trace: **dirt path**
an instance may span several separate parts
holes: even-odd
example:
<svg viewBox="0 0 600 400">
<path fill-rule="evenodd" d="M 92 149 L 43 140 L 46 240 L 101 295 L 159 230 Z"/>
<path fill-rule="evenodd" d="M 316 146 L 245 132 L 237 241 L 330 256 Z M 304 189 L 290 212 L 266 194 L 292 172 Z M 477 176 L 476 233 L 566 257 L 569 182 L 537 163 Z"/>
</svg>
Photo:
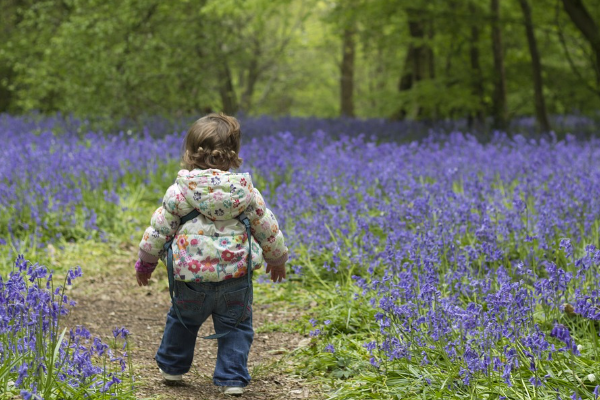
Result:
<svg viewBox="0 0 600 400">
<path fill-rule="evenodd" d="M 78 304 L 72 310 L 67 322 L 69 328 L 79 324 L 86 326 L 94 334 L 106 339 L 112 337 L 113 328 L 124 326 L 130 331 L 130 344 L 136 378 L 139 382 L 137 398 L 182 399 L 222 399 L 231 397 L 222 395 L 212 383 L 212 374 L 216 358 L 216 341 L 198 339 L 192 369 L 184 378 L 186 383 L 182 386 L 173 387 L 165 386 L 153 358 L 160 342 L 170 299 L 165 287 L 154 281 L 149 287 L 140 288 L 135 281 L 132 266 L 113 266 L 107 275 L 81 278 L 69 295 Z M 249 368 L 253 379 L 241 399 L 278 399 L 319 398 L 318 394 L 306 382 L 286 375 L 283 371 L 286 362 L 275 363 L 287 353 L 307 343 L 308 339 L 298 334 L 279 332 L 260 333 L 262 325 L 289 321 L 297 317 L 297 313 L 272 304 L 261 304 L 260 299 L 255 296 L 254 313 L 254 329 L 259 331 L 255 336 L 249 359 Z M 207 321 L 201 328 L 199 336 L 212 334 L 212 321 Z"/>
</svg>

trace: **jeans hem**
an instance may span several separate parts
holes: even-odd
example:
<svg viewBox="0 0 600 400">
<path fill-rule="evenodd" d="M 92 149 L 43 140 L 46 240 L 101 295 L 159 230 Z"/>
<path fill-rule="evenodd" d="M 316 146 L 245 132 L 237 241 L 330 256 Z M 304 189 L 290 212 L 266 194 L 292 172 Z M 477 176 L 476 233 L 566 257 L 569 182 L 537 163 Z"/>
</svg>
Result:
<svg viewBox="0 0 600 400">
<path fill-rule="evenodd" d="M 179 371 L 169 367 L 166 367 L 162 365 L 157 361 L 156 361 L 159 368 L 164 372 L 170 375 L 181 375 L 185 374 L 189 372 L 189 369 L 185 370 L 179 370 Z"/>
<path fill-rule="evenodd" d="M 242 381 L 236 380 L 221 380 L 213 379 L 213 381 L 214 385 L 218 386 L 239 387 L 245 387 L 249 384 Z"/>
</svg>

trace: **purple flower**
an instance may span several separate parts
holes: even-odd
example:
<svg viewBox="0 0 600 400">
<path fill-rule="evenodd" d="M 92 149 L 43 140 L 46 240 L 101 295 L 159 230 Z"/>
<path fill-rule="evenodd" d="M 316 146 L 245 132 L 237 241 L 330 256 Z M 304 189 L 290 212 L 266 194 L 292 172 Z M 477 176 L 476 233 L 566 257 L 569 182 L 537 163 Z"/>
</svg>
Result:
<svg viewBox="0 0 600 400">
<path fill-rule="evenodd" d="M 529 380 L 530 383 L 534 386 L 538 387 L 543 386 L 543 384 L 542 380 L 535 376 L 532 376 Z"/>
<path fill-rule="evenodd" d="M 40 396 L 33 392 L 27 391 L 22 389 L 20 393 L 24 400 L 44 400 Z"/>
<path fill-rule="evenodd" d="M 121 379 L 115 376 L 117 375 L 112 375 L 110 380 L 106 381 L 100 391 L 104 393 L 108 391 L 112 385 L 113 386 L 115 384 L 121 383 Z"/>
<path fill-rule="evenodd" d="M 8 348 L 12 357 L 25 360 L 10 372 L 16 375 L 15 386 L 19 388 L 29 387 L 29 390 L 22 390 L 23 398 L 40 399 L 38 391 L 39 374 L 48 374 L 52 370 L 53 378 L 76 388 L 86 382 L 102 381 L 106 373 L 105 369 L 94 365 L 92 354 L 95 350 L 98 355 L 106 354 L 109 348 L 96 337 L 90 346 L 91 336 L 89 331 L 81 326 L 71 329 L 68 334 L 62 341 L 57 343 L 59 336 L 60 317 L 68 312 L 68 307 L 71 303 L 63 293 L 63 288 L 51 291 L 52 274 L 48 274 L 45 267 L 30 263 L 20 256 L 16 260 L 14 271 L 9 274 L 8 281 L 0 276 L 0 285 L 3 289 L 0 293 L 0 333 L 9 331 L 8 340 L 0 342 L 0 360 Z M 58 351 L 54 366 L 46 365 L 50 358 L 42 357 L 40 350 L 53 352 L 57 345 Z M 80 270 L 71 271 L 71 279 L 80 276 Z M 119 362 L 119 369 L 124 372 L 123 363 Z M 40 285 L 42 277 L 46 279 L 46 284 Z M 120 334 L 125 335 L 126 330 L 121 327 Z"/>
<path fill-rule="evenodd" d="M 120 327 L 122 328 L 115 328 L 113 331 L 113 336 L 115 339 L 119 337 L 119 336 L 123 338 L 124 340 L 129 335 L 129 331 L 124 327 Z"/>
</svg>

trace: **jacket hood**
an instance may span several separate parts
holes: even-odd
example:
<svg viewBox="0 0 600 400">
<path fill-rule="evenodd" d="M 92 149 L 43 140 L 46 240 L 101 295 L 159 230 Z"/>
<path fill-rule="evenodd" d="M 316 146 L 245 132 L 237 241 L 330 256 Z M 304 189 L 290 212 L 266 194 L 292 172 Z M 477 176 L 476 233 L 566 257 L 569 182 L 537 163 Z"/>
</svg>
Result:
<svg viewBox="0 0 600 400">
<path fill-rule="evenodd" d="M 208 218 L 212 220 L 227 220 L 236 218 L 250 205 L 254 197 L 252 181 L 249 173 L 236 173 L 212 169 L 195 169 L 190 171 L 186 170 L 179 171 L 176 181 L 178 187 L 188 203 Z"/>
</svg>

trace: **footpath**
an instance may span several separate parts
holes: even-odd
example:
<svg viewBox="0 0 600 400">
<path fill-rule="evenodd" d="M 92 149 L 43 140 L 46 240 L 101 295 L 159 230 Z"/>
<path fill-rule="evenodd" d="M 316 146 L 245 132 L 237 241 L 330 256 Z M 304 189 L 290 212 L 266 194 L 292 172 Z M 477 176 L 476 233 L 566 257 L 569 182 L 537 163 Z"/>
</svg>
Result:
<svg viewBox="0 0 600 400">
<path fill-rule="evenodd" d="M 95 335 L 100 336 L 106 343 L 110 343 L 113 329 L 124 326 L 130 332 L 129 343 L 139 399 L 173 399 L 206 400 L 230 398 L 221 394 L 212 383 L 212 375 L 217 353 L 217 344 L 215 340 L 198 339 L 192 370 L 184 376 L 185 384 L 178 386 L 166 386 L 163 382 L 153 357 L 160 342 L 170 301 L 168 290 L 163 282 L 166 275 L 162 269 L 152 278 L 151 285 L 142 288 L 137 285 L 132 265 L 107 265 L 103 273 L 92 276 L 84 276 L 76 281 L 74 288 L 66 294 L 77 303 L 66 320 L 66 326 L 71 328 L 77 325 L 84 325 Z M 249 368 L 253 379 L 241 399 L 321 399 L 315 387 L 300 379 L 285 374 L 287 362 L 283 356 L 302 346 L 308 345 L 309 339 L 296 333 L 262 331 L 261 327 L 266 324 L 271 327 L 275 324 L 284 323 L 297 318 L 297 312 L 272 304 L 261 304 L 260 296 L 255 295 L 253 310 L 255 336 L 249 359 Z M 213 333 L 212 322 L 209 318 L 200 330 L 199 337 Z"/>
</svg>

